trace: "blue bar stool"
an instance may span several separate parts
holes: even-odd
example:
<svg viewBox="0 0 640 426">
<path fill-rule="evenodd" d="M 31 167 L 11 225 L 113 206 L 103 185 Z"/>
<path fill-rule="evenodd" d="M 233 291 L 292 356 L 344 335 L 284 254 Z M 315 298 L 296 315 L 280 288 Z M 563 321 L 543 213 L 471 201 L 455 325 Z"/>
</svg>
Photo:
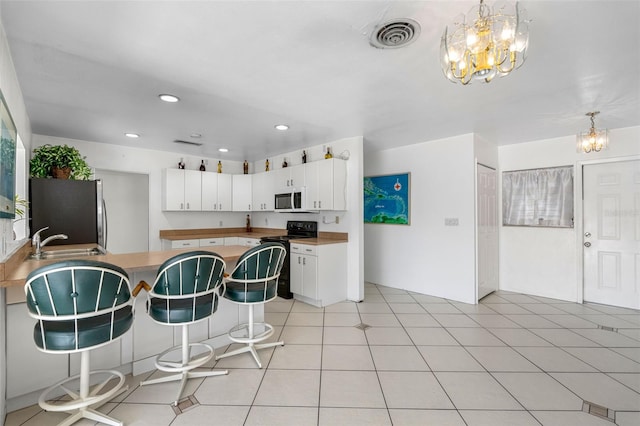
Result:
<svg viewBox="0 0 640 426">
<path fill-rule="evenodd" d="M 25 286 L 26 300 L 30 316 L 36 319 L 33 338 L 38 349 L 47 353 L 67 354 L 80 352 L 81 356 L 80 374 L 63 380 L 45 390 L 39 398 L 38 404 L 45 410 L 56 412 L 71 412 L 70 416 L 58 425 L 70 425 L 84 418 L 111 425 L 123 425 L 119 421 L 95 410 L 102 405 L 126 390 L 124 375 L 117 370 L 102 370 L 90 371 L 90 351 L 115 341 L 127 332 L 133 324 L 134 310 L 128 275 L 119 267 L 102 262 L 83 260 L 70 260 L 55 263 L 36 269 L 29 274 Z M 62 393 L 66 393 L 71 399 L 52 400 Z M 72 390 L 70 386 L 77 386 L 79 380 L 79 390 Z M 91 388 L 90 383 L 98 383 Z"/>
</svg>

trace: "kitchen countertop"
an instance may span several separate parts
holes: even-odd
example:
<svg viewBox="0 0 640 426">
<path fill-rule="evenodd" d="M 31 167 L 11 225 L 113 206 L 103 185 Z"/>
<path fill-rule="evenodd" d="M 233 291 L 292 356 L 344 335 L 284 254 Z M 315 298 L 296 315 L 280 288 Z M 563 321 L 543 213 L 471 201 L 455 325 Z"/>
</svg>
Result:
<svg viewBox="0 0 640 426">
<path fill-rule="evenodd" d="M 193 248 L 186 248 L 161 251 L 157 251 L 121 254 L 111 254 L 88 256 L 81 257 L 85 259 L 99 261 L 116 265 L 124 269 L 129 273 L 147 270 L 155 270 L 165 261 L 173 256 L 184 252 L 193 251 Z M 23 262 L 17 263 L 15 267 L 5 271 L 5 277 L 0 283 L 0 287 L 4 287 L 23 286 L 28 275 L 32 271 L 42 266 L 56 262 L 71 259 L 55 259 L 39 260 L 27 259 L 28 251 L 25 253 L 21 250 L 15 256 L 22 256 Z M 245 246 L 237 246 L 223 246 L 215 247 L 214 251 L 209 248 L 208 251 L 213 251 L 223 257 L 227 263 L 233 262 L 239 258 L 241 254 L 249 248 Z M 43 251 L 56 250 L 89 248 L 96 246 L 90 244 L 86 245 L 72 245 L 54 246 Z"/>
<path fill-rule="evenodd" d="M 160 238 L 173 241 L 178 240 L 194 239 L 215 238 L 231 237 L 252 238 L 259 239 L 263 237 L 268 237 L 286 235 L 287 233 L 286 229 L 266 228 L 253 228 L 252 232 L 248 232 L 243 228 L 224 228 L 220 229 L 193 229 L 171 230 L 160 230 Z M 318 238 L 293 239 L 289 241 L 295 243 L 313 245 L 319 245 L 343 243 L 348 242 L 348 234 L 335 232 L 318 232 Z"/>
</svg>

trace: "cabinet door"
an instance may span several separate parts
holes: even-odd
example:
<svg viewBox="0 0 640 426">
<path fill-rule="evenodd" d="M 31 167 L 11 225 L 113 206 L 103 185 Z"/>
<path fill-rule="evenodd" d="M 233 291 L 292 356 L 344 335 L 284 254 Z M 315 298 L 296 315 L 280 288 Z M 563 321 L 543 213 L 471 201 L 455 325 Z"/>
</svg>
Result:
<svg viewBox="0 0 640 426">
<path fill-rule="evenodd" d="M 277 192 L 285 189 L 291 187 L 290 176 L 290 168 L 286 167 L 288 168 L 277 169 L 270 172 L 274 183 L 275 189 Z"/>
<path fill-rule="evenodd" d="M 239 237 L 224 237 L 224 245 L 227 246 L 234 245 L 238 245 L 239 243 Z"/>
<path fill-rule="evenodd" d="M 320 161 L 305 164 L 305 180 L 306 186 L 307 208 L 310 210 L 318 210 L 319 191 L 318 172 L 318 167 Z"/>
<path fill-rule="evenodd" d="M 185 170 L 179 169 L 165 169 L 164 174 L 164 184 L 163 191 L 164 201 L 163 210 L 170 211 L 176 211 L 185 210 L 184 199 L 185 177 Z"/>
<path fill-rule="evenodd" d="M 201 191 L 202 185 L 201 176 L 202 172 L 190 170 L 183 170 L 185 178 L 184 183 L 184 196 L 185 210 L 195 211 L 199 211 L 202 209 L 201 196 L 202 196 Z"/>
<path fill-rule="evenodd" d="M 297 188 L 304 187 L 305 185 L 305 169 L 304 165 L 298 165 L 289 167 L 290 176 L 289 180 L 290 186 Z"/>
<path fill-rule="evenodd" d="M 218 210 L 217 200 L 218 198 L 218 174 L 211 172 L 201 172 L 201 201 L 202 205 L 201 207 L 202 211 L 213 211 Z"/>
<path fill-rule="evenodd" d="M 330 159 L 318 162 L 318 191 L 317 195 L 318 205 L 318 210 L 333 210 L 333 163 L 335 161 Z"/>
<path fill-rule="evenodd" d="M 252 175 L 253 211 L 273 211 L 274 195 L 273 185 L 275 173 L 273 172 L 263 172 Z"/>
<path fill-rule="evenodd" d="M 233 211 L 251 211 L 252 197 L 252 175 L 233 175 L 232 179 L 233 183 L 232 185 L 233 191 L 233 199 L 232 203 Z"/>
<path fill-rule="evenodd" d="M 315 300 L 319 299 L 318 294 L 317 267 L 317 257 L 313 256 L 308 256 L 304 255 L 306 256 L 302 256 L 302 281 L 303 285 L 302 294 L 303 296 L 308 297 Z"/>
<path fill-rule="evenodd" d="M 222 211 L 232 211 L 232 175 L 228 174 L 217 174 L 217 210 Z"/>
<path fill-rule="evenodd" d="M 290 253 L 291 258 L 290 263 L 290 292 L 301 295 L 303 294 L 303 260 L 304 256 L 299 254 Z"/>
<path fill-rule="evenodd" d="M 7 382 L 6 397 L 11 398 L 43 389 L 68 376 L 68 368 L 69 356 L 65 354 L 59 354 L 45 353 L 38 350 L 32 338 L 33 334 L 35 319 L 29 317 L 26 303 L 19 303 L 6 306 L 6 363 Z"/>
</svg>

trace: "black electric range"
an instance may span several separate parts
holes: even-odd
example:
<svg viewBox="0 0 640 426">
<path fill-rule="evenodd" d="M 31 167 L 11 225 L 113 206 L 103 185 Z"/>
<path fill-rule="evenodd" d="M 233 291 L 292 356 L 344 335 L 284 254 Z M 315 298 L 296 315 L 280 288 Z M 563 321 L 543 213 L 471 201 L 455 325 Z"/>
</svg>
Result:
<svg viewBox="0 0 640 426">
<path fill-rule="evenodd" d="M 290 290 L 290 240 L 294 239 L 317 238 L 318 234 L 318 223 L 313 221 L 287 221 L 287 235 L 265 237 L 261 238 L 260 242 L 278 242 L 283 244 L 286 249 L 286 255 L 278 282 L 278 288 L 277 292 L 280 297 L 287 299 L 291 299 L 293 295 Z"/>
</svg>

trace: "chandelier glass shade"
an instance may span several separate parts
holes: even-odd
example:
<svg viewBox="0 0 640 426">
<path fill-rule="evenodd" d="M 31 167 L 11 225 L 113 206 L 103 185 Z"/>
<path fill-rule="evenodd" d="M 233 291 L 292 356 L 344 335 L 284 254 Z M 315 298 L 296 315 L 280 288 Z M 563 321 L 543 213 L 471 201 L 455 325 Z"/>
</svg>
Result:
<svg viewBox="0 0 640 426">
<path fill-rule="evenodd" d="M 491 8 L 481 0 L 479 5 L 475 6 L 465 15 L 459 15 L 454 22 L 446 27 L 441 38 L 441 66 L 446 77 L 453 82 L 458 82 L 466 85 L 475 80 L 490 82 L 496 75 L 503 76 L 520 67 L 524 63 L 528 46 L 529 28 L 529 22 L 526 18 L 526 10 L 517 3 L 513 4 L 503 2 L 497 3 Z"/>
<path fill-rule="evenodd" d="M 594 119 L 595 115 L 599 114 L 599 111 L 591 112 L 585 114 L 590 117 L 591 123 L 590 129 L 577 135 L 577 151 L 581 153 L 599 152 L 600 151 L 608 148 L 609 141 L 607 129 L 596 129 Z"/>
</svg>

